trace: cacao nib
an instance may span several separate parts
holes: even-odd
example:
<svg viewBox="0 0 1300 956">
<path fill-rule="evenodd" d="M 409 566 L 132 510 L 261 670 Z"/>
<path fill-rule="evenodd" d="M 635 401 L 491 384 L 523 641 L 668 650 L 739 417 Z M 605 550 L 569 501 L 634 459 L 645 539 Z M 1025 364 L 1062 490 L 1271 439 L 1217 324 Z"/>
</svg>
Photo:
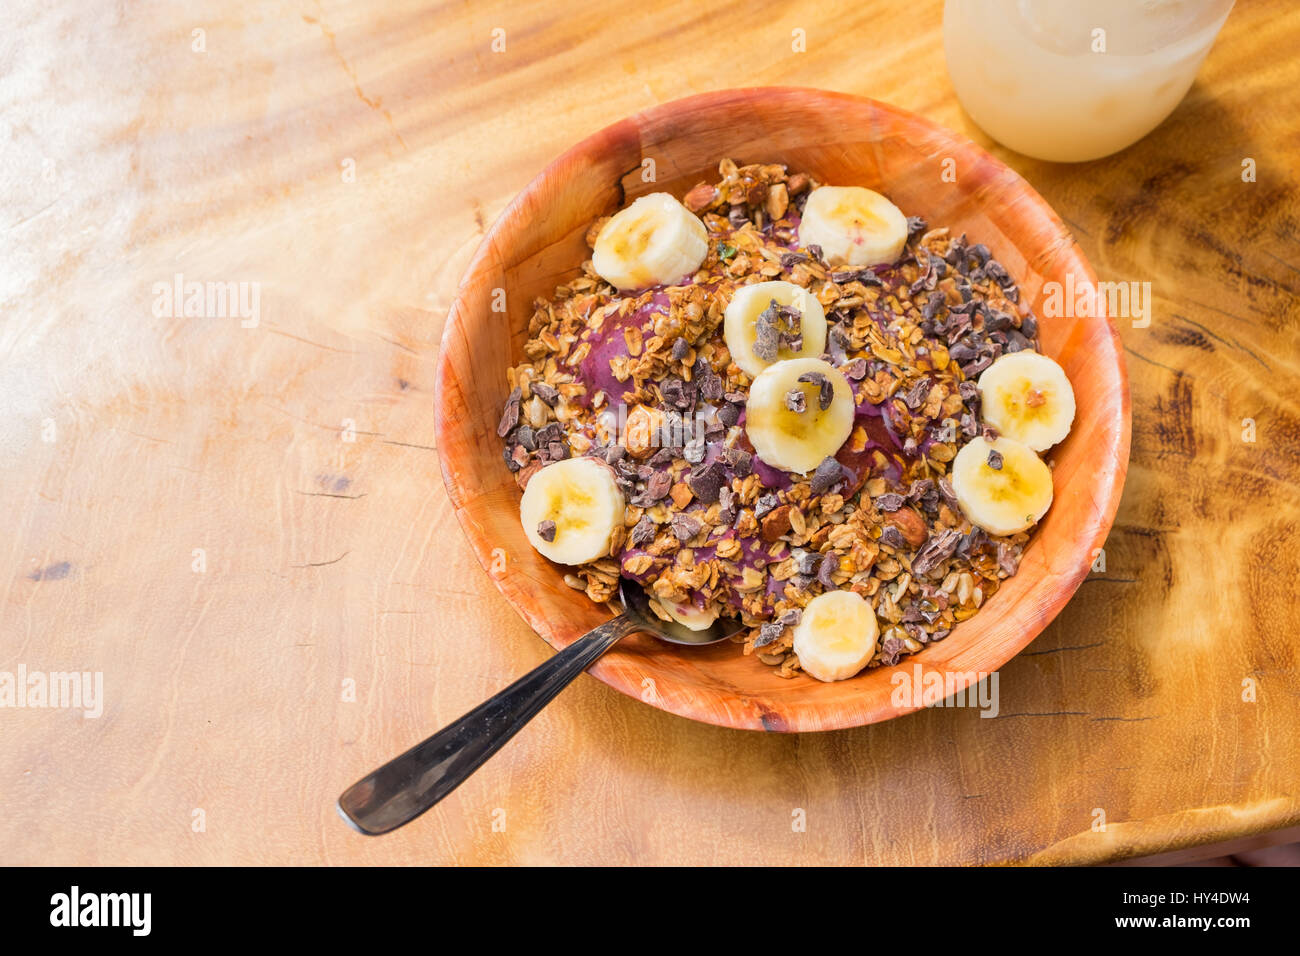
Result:
<svg viewBox="0 0 1300 956">
<path fill-rule="evenodd" d="M 827 493 L 838 483 L 843 480 L 843 468 L 839 461 L 833 456 L 828 456 L 819 464 L 812 477 L 810 484 L 810 489 L 815 496 Z"/>
<path fill-rule="evenodd" d="M 779 640 L 785 630 L 785 626 L 778 621 L 772 621 L 762 625 L 760 629 L 760 635 L 754 642 L 753 647 L 758 648 L 765 647 Z"/>
<path fill-rule="evenodd" d="M 828 409 L 833 401 L 834 393 L 833 384 L 827 376 L 819 372 L 808 372 L 798 377 L 797 382 L 804 382 L 814 385 L 819 389 L 818 400 L 819 408 L 824 411 Z"/>
<path fill-rule="evenodd" d="M 828 590 L 837 588 L 832 577 L 839 567 L 839 556 L 833 552 L 828 552 L 823 555 L 818 568 L 816 577 L 818 582 Z"/>
<path fill-rule="evenodd" d="M 510 394 L 506 402 L 497 430 L 498 436 L 504 438 L 515 428 L 519 420 L 521 399 L 521 392 L 520 388 L 514 388 Z"/>
<path fill-rule="evenodd" d="M 881 544 L 886 545 L 896 550 L 902 550 L 906 548 L 906 542 L 898 528 L 893 525 L 886 525 L 882 530 L 879 540 Z"/>
<path fill-rule="evenodd" d="M 675 512 L 671 519 L 671 529 L 680 542 L 684 543 L 692 539 L 699 531 L 701 527 L 701 522 L 693 516 L 683 512 Z"/>
<path fill-rule="evenodd" d="M 912 563 L 913 574 L 926 574 L 951 556 L 956 549 L 962 537 L 959 531 L 952 529 L 947 529 L 936 535 L 932 535 L 923 546 Z"/>
<path fill-rule="evenodd" d="M 890 513 L 898 511 L 904 504 L 906 499 L 902 495 L 890 492 L 882 495 L 875 499 L 875 503 L 882 512 Z"/>
<path fill-rule="evenodd" d="M 542 381 L 530 382 L 530 389 L 532 393 L 536 395 L 548 406 L 554 407 L 558 401 L 559 395 L 558 389 Z"/>
<path fill-rule="evenodd" d="M 636 548 L 654 541 L 657 529 L 654 522 L 647 516 L 643 516 L 633 528 L 629 535 L 630 543 Z"/>
<path fill-rule="evenodd" d="M 687 484 L 702 503 L 710 504 L 717 501 L 725 475 L 722 463 L 716 459 L 710 463 L 698 465 L 693 469 L 687 479 Z"/>
<path fill-rule="evenodd" d="M 881 657 L 881 663 L 886 666 L 892 666 L 896 664 L 905 647 L 902 641 L 894 637 L 889 637 L 883 642 L 880 653 Z"/>
</svg>

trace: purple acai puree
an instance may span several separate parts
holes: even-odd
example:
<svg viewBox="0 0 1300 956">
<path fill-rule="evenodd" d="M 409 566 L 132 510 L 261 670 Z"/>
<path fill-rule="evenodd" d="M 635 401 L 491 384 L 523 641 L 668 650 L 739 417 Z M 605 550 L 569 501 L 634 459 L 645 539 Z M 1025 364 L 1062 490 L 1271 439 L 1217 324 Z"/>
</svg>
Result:
<svg viewBox="0 0 1300 956">
<path fill-rule="evenodd" d="M 755 454 L 752 461 L 753 472 L 759 476 L 760 483 L 767 489 L 775 491 L 786 490 L 791 486 L 792 480 L 789 473 L 768 464 Z M 745 444 L 749 444 L 746 439 Z"/>
<path fill-rule="evenodd" d="M 904 467 L 909 457 L 902 449 L 902 443 L 890 418 L 886 404 L 877 405 L 859 397 L 854 423 L 854 431 L 861 427 L 866 435 L 866 444 L 860 449 L 854 449 L 854 436 L 837 453 L 836 458 L 849 474 L 844 492 L 846 498 L 859 488 L 870 478 L 876 450 L 885 456 L 887 462 L 880 474 L 891 482 L 900 482 Z"/>
<path fill-rule="evenodd" d="M 590 351 L 575 368 L 569 367 L 576 380 L 586 386 L 587 390 L 581 402 L 587 408 L 598 391 L 605 391 L 608 405 L 617 406 L 622 402 L 622 396 L 631 386 L 631 381 L 619 382 L 612 373 L 611 364 L 616 358 L 630 356 L 623 330 L 633 327 L 639 328 L 644 340 L 652 337 L 655 320 L 669 312 L 669 296 L 664 292 L 655 292 L 649 302 L 625 315 L 607 315 L 599 331 L 585 330 L 578 340 L 590 344 Z"/>
</svg>

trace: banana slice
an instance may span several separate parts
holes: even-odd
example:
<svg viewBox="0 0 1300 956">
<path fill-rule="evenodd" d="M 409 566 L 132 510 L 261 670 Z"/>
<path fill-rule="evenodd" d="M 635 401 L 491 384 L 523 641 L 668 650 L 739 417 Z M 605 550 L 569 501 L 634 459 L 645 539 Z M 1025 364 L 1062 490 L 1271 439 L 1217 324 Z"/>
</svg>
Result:
<svg viewBox="0 0 1300 956">
<path fill-rule="evenodd" d="M 1036 352 L 1026 350 L 1001 356 L 981 374 L 977 382 L 982 401 L 982 417 L 1002 434 L 1022 442 L 1036 451 L 1044 451 L 1064 439 L 1071 428 L 1076 409 L 1072 387 L 1062 368 L 1053 360 Z"/>
<path fill-rule="evenodd" d="M 774 361 L 802 357 L 818 357 L 825 351 L 827 327 L 823 306 L 812 293 L 793 283 L 782 281 L 768 281 L 742 287 L 736 290 L 725 311 L 724 324 L 724 339 L 734 362 L 753 378 Z M 802 342 L 797 350 L 789 347 L 791 334 Z M 777 302 L 778 310 L 770 309 L 773 302 Z M 793 309 L 793 313 L 782 309 Z"/>
<path fill-rule="evenodd" d="M 959 451 L 952 464 L 951 481 L 960 509 L 973 524 L 994 535 L 1010 535 L 1029 528 L 1045 514 L 1053 501 L 1053 477 L 1050 469 L 1028 445 L 1004 436 L 991 443 L 980 437 L 974 438 Z"/>
<path fill-rule="evenodd" d="M 828 264 L 861 267 L 892 263 L 899 258 L 908 237 L 907 219 L 898 208 L 884 196 L 867 188 L 822 186 L 812 191 L 807 199 L 798 230 L 801 246 L 819 245 Z"/>
<path fill-rule="evenodd" d="M 857 674 L 874 656 L 879 635 L 879 626 L 871 604 L 853 591 L 837 590 L 818 595 L 809 602 L 793 632 L 793 647 L 805 672 L 822 681 L 844 680 Z"/>
<path fill-rule="evenodd" d="M 843 374 L 821 359 L 800 358 L 778 361 L 760 372 L 752 382 L 747 400 L 745 429 L 757 454 L 767 464 L 786 471 L 804 474 L 815 469 L 826 457 L 835 455 L 852 431 L 856 409 L 852 390 Z"/>
<path fill-rule="evenodd" d="M 534 474 L 526 486 L 520 505 L 521 522 L 529 541 L 538 552 L 552 561 L 568 565 L 579 565 L 608 555 L 612 532 L 624 522 L 625 502 L 611 469 L 592 457 L 564 459 L 545 466 Z"/>
<path fill-rule="evenodd" d="M 701 220 L 668 193 L 653 193 L 639 198 L 608 221 L 597 236 L 592 259 L 594 269 L 600 276 L 620 290 L 675 283 L 698 270 L 708 251 L 707 232 Z"/>
<path fill-rule="evenodd" d="M 661 605 L 672 618 L 687 628 L 694 631 L 703 631 L 710 627 L 717 619 L 719 615 L 719 608 L 715 605 L 702 609 L 692 604 L 682 604 L 666 601 L 660 601 Z"/>
</svg>

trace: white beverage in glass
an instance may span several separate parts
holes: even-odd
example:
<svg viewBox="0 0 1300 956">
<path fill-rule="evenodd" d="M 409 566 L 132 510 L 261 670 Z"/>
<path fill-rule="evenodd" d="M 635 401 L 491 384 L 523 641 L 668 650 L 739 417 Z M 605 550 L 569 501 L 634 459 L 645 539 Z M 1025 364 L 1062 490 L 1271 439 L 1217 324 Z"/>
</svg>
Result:
<svg viewBox="0 0 1300 956">
<path fill-rule="evenodd" d="M 1056 161 L 1084 161 L 1108 155 L 1132 144 L 1160 124 L 1183 99 L 1235 0 L 945 0 L 943 30 L 948 71 L 963 108 L 984 131 L 1004 145 L 1032 157 Z"/>
</svg>

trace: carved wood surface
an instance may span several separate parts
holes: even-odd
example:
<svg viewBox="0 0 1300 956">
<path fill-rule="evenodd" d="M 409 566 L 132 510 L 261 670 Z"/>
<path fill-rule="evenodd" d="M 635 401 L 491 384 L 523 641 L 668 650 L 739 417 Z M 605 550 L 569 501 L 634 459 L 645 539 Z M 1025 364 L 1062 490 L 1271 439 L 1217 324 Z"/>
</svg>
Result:
<svg viewBox="0 0 1300 956">
<path fill-rule="evenodd" d="M 89 720 L 73 709 L 0 708 L 0 845 L 11 863 L 1096 862 L 1223 840 L 1299 824 L 1300 706 L 1291 618 L 1300 571 L 1297 185 L 1300 10 L 1283 2 L 1239 3 L 1186 100 L 1162 127 L 1121 155 L 1073 167 L 1029 160 L 992 143 L 961 113 L 943 67 L 939 2 L 748 4 L 744 15 L 698 4 L 288 3 L 80 5 L 17 3 L 0 49 L 2 128 L 0 485 L 10 506 L 9 544 L 0 549 L 0 670 L 102 672 L 103 715 Z M 442 806 L 389 838 L 363 839 L 336 819 L 333 798 L 357 777 L 484 699 L 551 653 L 480 568 L 443 485 L 433 398 L 440 340 L 459 281 L 490 224 L 547 164 L 596 130 L 667 101 L 712 90 L 777 84 L 817 87 L 888 101 L 968 137 L 1021 174 L 1063 220 L 1101 280 L 1151 282 L 1151 325 L 1118 324 L 1131 390 L 1133 452 L 1105 562 L 1039 637 L 1001 669 L 999 717 L 939 708 L 860 728 L 813 734 L 755 734 L 682 719 L 583 677 Z M 228 308 L 192 317 L 168 308 L 160 291 L 176 278 L 259 290 L 255 325 Z M 807 30 L 807 53 L 791 52 L 791 30 Z"/>
</svg>

